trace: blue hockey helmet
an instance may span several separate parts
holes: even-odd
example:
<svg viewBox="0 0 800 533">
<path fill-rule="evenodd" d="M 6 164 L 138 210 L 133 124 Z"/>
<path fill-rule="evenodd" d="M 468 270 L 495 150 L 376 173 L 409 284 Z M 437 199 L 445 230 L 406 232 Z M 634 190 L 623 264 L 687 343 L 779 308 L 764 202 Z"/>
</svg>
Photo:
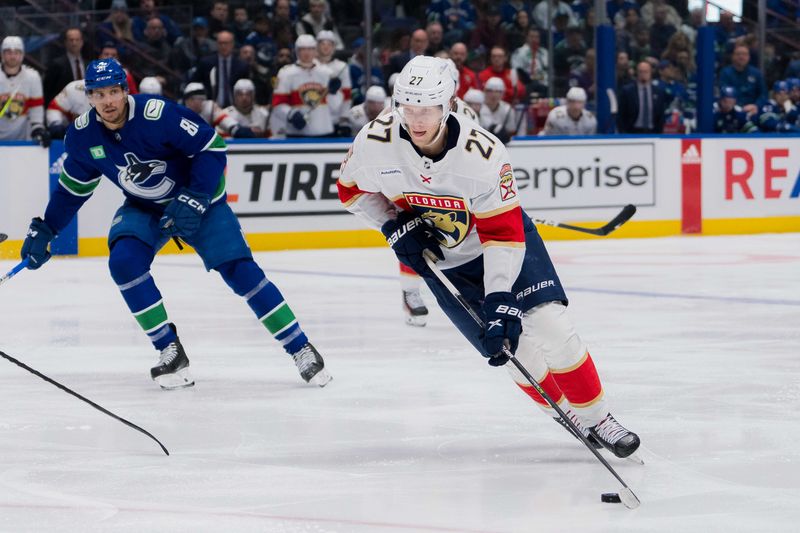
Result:
<svg viewBox="0 0 800 533">
<path fill-rule="evenodd" d="M 124 90 L 128 91 L 127 74 L 119 62 L 112 58 L 93 60 L 86 68 L 85 77 L 85 89 L 87 93 L 95 89 L 117 85 L 121 86 Z"/>
<path fill-rule="evenodd" d="M 735 99 L 737 97 L 735 88 L 730 86 L 725 86 L 720 89 L 720 94 L 719 98 L 722 99 L 727 98 L 731 98 Z"/>
<path fill-rule="evenodd" d="M 773 89 L 773 93 L 784 92 L 789 92 L 790 88 L 789 84 L 785 81 L 781 80 L 774 82 Z"/>
</svg>

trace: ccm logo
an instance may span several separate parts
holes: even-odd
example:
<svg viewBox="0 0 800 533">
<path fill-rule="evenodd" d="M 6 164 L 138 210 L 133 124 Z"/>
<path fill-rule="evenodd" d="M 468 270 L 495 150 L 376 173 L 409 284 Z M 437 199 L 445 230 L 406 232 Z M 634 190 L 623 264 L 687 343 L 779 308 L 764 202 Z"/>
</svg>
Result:
<svg viewBox="0 0 800 533">
<path fill-rule="evenodd" d="M 178 197 L 178 201 L 186 204 L 198 212 L 202 214 L 206 212 L 206 207 L 196 200 L 184 194 L 180 194 Z"/>
</svg>

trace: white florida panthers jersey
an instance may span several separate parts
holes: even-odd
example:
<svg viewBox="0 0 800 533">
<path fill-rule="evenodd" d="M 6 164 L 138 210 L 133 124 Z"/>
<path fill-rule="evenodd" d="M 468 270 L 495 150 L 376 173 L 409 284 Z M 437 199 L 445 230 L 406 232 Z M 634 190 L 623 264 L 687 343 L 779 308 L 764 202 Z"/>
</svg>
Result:
<svg viewBox="0 0 800 533">
<path fill-rule="evenodd" d="M 47 125 L 62 124 L 66 125 L 72 122 L 76 118 L 86 112 L 91 108 L 88 98 L 85 93 L 85 83 L 83 79 L 70 81 L 54 98 L 48 105 L 46 113 Z"/>
<path fill-rule="evenodd" d="M 19 73 L 10 77 L 0 67 L 0 140 L 29 140 L 31 128 L 44 124 L 43 90 L 41 78 L 38 72 L 23 64 Z"/>
<path fill-rule="evenodd" d="M 442 269 L 455 268 L 483 255 L 486 292 L 509 291 L 520 270 L 525 250 L 523 223 L 512 167 L 507 150 L 497 138 L 463 115 L 451 113 L 447 121 L 447 137 L 445 149 L 439 156 L 429 157 L 420 153 L 393 114 L 384 114 L 368 124 L 359 132 L 341 168 L 338 184 L 340 199 L 348 210 L 358 215 L 372 227 L 378 229 L 387 221 L 396 217 L 400 210 L 414 211 L 438 230 L 440 243 L 445 259 L 440 265 Z"/>
</svg>

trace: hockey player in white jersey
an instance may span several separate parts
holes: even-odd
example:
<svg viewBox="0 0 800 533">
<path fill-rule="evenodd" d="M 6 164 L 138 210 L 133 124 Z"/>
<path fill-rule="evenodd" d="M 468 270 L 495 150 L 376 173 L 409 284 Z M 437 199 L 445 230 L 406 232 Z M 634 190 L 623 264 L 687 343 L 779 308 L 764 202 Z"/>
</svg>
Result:
<svg viewBox="0 0 800 533">
<path fill-rule="evenodd" d="M 334 122 L 328 102 L 329 93 L 334 93 L 337 88 L 330 70 L 327 66 L 320 64 L 316 57 L 316 39 L 310 35 L 301 35 L 296 39 L 295 48 L 297 56 L 296 62 L 285 66 L 278 72 L 277 83 L 273 96 L 270 126 L 274 137 L 308 137 L 331 136 L 334 132 Z"/>
<path fill-rule="evenodd" d="M 493 77 L 488 79 L 484 87 L 484 103 L 480 110 L 479 121 L 481 126 L 494 134 L 505 144 L 509 142 L 511 136 L 515 134 L 516 124 L 516 114 L 514 108 L 508 103 L 502 100 L 506 87 L 502 79 L 497 77 Z"/>
<path fill-rule="evenodd" d="M 567 104 L 556 107 L 549 112 L 543 129 L 540 135 L 594 135 L 597 130 L 597 121 L 594 114 L 584 108 L 587 98 L 585 90 L 580 87 L 571 87 L 566 96 Z"/>
<path fill-rule="evenodd" d="M 457 96 L 456 96 L 453 102 L 452 111 L 458 114 L 463 115 L 476 122 L 479 122 L 479 116 L 469 104 Z M 446 60 L 448 67 L 448 71 L 453 79 L 456 87 L 457 92 L 460 84 L 460 75 L 455 62 L 451 59 L 447 58 Z"/>
<path fill-rule="evenodd" d="M 213 100 L 207 98 L 205 87 L 201 83 L 193 82 L 186 85 L 183 92 L 183 105 L 190 109 L 202 117 L 205 121 L 216 129 L 223 136 L 227 136 L 237 138 L 250 138 L 254 137 L 253 132 L 248 128 L 239 124 L 234 118 L 230 116 Z"/>
<path fill-rule="evenodd" d="M 0 54 L 2 58 L 2 68 L 0 68 L 0 140 L 36 140 L 41 146 L 46 147 L 50 145 L 50 136 L 44 125 L 44 103 L 41 77 L 37 71 L 23 64 L 24 56 L 24 43 L 19 36 L 6 36 L 0 45 Z"/>
<path fill-rule="evenodd" d="M 362 127 L 376 118 L 380 115 L 386 106 L 387 96 L 385 91 L 382 86 L 376 85 L 372 85 L 366 92 L 364 103 L 354 106 L 349 110 L 348 117 L 348 122 L 352 132 L 357 133 Z"/>
<path fill-rule="evenodd" d="M 70 81 L 49 103 L 46 112 L 46 120 L 48 129 L 50 134 L 53 139 L 63 139 L 69 124 L 74 121 L 77 117 L 88 111 L 92 107 L 85 92 L 85 84 L 83 79 Z"/>
<path fill-rule="evenodd" d="M 348 117 L 352 102 L 352 85 L 348 63 L 334 57 L 336 42 L 336 35 L 331 30 L 322 30 L 316 36 L 318 59 L 321 64 L 328 67 L 332 75 L 329 85 L 328 104 L 330 108 L 336 136 L 350 136 L 356 132 L 350 129 Z"/>
<path fill-rule="evenodd" d="M 239 125 L 250 129 L 256 137 L 265 137 L 268 130 L 268 123 L 269 113 L 266 108 L 255 103 L 255 85 L 250 79 L 242 78 L 235 83 L 233 89 L 233 104 L 225 109 L 225 113 L 238 123 Z"/>
<path fill-rule="evenodd" d="M 502 346 L 508 347 L 595 446 L 604 446 L 621 458 L 632 454 L 639 446 L 639 437 L 619 424 L 610 412 L 594 362 L 566 312 L 567 298 L 534 223 L 520 207 L 512 166 L 506 149 L 496 136 L 450 110 L 456 89 L 443 60 L 418 55 L 405 66 L 393 90 L 393 113 L 380 116 L 361 130 L 342 164 L 338 185 L 340 198 L 346 208 L 383 233 L 399 260 L 421 274 L 449 319 L 492 366 L 506 366 L 515 382 L 539 405 L 552 416 L 549 406 L 502 353 Z M 422 257 L 426 249 L 439 257 L 439 266 L 488 326 L 485 331 L 477 325 L 433 274 Z"/>
</svg>

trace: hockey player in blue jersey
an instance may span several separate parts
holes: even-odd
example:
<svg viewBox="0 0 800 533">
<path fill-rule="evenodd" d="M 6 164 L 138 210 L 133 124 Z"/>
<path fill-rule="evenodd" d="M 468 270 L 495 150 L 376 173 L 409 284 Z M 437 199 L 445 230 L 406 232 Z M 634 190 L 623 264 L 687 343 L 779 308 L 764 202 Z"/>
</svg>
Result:
<svg viewBox="0 0 800 533">
<path fill-rule="evenodd" d="M 794 133 L 800 130 L 796 125 L 798 117 L 798 111 L 790 99 L 790 84 L 786 81 L 776 81 L 773 86 L 772 97 L 759 110 L 757 121 L 760 131 L 770 133 Z"/>
<path fill-rule="evenodd" d="M 151 369 L 151 377 L 164 389 L 193 386 L 188 359 L 162 301 L 162 297 L 149 271 L 156 252 L 173 236 L 181 239 L 195 248 L 207 270 L 216 270 L 234 291 L 244 298 L 263 324 L 293 358 L 304 381 L 324 387 L 331 378 L 318 351 L 311 345 L 283 296 L 254 261 L 235 215 L 227 204 L 225 189 L 226 143 L 193 111 L 153 95 L 129 95 L 125 71 L 114 59 L 92 61 L 86 68 L 85 85 L 92 109 L 77 118 L 69 128 L 65 138 L 66 156 L 58 183 L 42 218 L 33 218 L 22 248 L 22 258 L 29 257 L 29 269 L 39 269 L 49 258 L 48 244 L 71 220 L 105 175 L 123 191 L 126 199 L 113 218 L 108 240 L 110 273 L 135 318 L 160 354 L 159 363 Z"/>
<path fill-rule="evenodd" d="M 737 95 L 734 87 L 721 87 L 719 101 L 714 104 L 714 114 L 713 116 L 715 133 L 748 133 L 757 131 L 757 126 L 750 121 L 747 115 L 737 104 Z"/>
</svg>

